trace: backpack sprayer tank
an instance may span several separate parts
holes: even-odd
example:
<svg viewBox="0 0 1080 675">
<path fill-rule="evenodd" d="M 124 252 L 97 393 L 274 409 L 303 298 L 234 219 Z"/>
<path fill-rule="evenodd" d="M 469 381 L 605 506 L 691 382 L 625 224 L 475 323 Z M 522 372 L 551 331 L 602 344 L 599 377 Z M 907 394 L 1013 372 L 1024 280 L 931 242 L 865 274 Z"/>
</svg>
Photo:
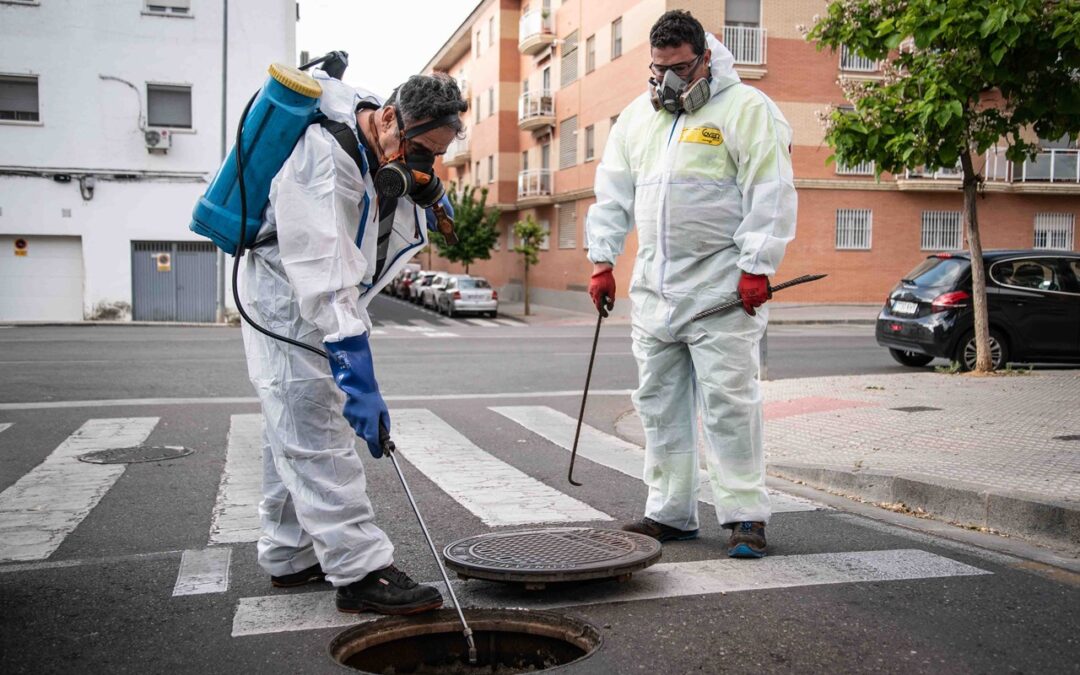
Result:
<svg viewBox="0 0 1080 675">
<path fill-rule="evenodd" d="M 269 198 L 271 181 L 283 165 L 308 126 L 319 118 L 318 104 L 322 91 L 318 81 L 299 69 L 275 63 L 269 67 L 270 76 L 252 102 L 245 117 L 241 142 L 245 185 L 248 202 L 243 248 L 250 248 L 255 242 Z M 209 238 L 227 254 L 235 254 L 240 237 L 241 202 L 235 157 L 238 148 L 234 146 L 206 191 L 195 206 L 190 229 L 200 235 Z"/>
</svg>

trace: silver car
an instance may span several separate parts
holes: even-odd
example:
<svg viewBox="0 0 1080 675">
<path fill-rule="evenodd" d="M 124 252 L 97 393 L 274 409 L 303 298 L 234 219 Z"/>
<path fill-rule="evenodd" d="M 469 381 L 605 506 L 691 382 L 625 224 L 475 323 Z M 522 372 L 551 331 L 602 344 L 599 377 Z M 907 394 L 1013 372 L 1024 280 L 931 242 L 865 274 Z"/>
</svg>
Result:
<svg viewBox="0 0 1080 675">
<path fill-rule="evenodd" d="M 421 303 L 421 292 L 431 281 L 438 273 L 430 271 L 421 271 L 413 280 L 408 289 L 408 296 L 406 299 L 413 303 Z"/>
<path fill-rule="evenodd" d="M 446 287 L 438 294 L 436 310 L 452 318 L 458 314 L 469 313 L 486 314 L 491 317 L 496 317 L 498 308 L 498 297 L 497 293 L 484 278 L 461 276 L 456 276 L 448 280 Z"/>
<path fill-rule="evenodd" d="M 444 272 L 438 274 L 432 280 L 429 285 L 422 289 L 422 299 L 421 304 L 426 308 L 438 310 L 438 301 L 440 296 L 450 280 L 462 277 L 467 277 L 467 275 L 459 275 Z"/>
</svg>

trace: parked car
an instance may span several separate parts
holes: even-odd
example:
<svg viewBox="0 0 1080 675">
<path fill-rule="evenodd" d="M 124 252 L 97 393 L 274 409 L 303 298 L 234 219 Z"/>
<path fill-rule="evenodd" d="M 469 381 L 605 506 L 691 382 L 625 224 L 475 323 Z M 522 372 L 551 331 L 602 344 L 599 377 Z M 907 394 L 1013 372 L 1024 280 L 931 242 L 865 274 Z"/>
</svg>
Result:
<svg viewBox="0 0 1080 675">
<path fill-rule="evenodd" d="M 408 288 L 408 300 L 413 303 L 419 304 L 421 301 L 421 293 L 424 287 L 426 287 L 436 275 L 438 273 L 431 271 L 420 271 L 417 276 L 413 279 Z"/>
<path fill-rule="evenodd" d="M 984 251 L 992 365 L 997 369 L 1009 362 L 1039 362 L 1080 363 L 1080 254 L 1047 250 Z M 976 355 L 972 301 L 971 259 L 969 253 L 941 253 L 928 257 L 901 281 L 890 294 L 876 322 L 876 339 L 900 364 L 916 367 L 924 366 L 937 356 L 957 362 L 964 371 L 974 368 Z"/>
<path fill-rule="evenodd" d="M 465 313 L 476 313 L 496 317 L 498 308 L 498 294 L 485 279 L 476 277 L 457 277 L 449 280 L 448 284 L 438 296 L 436 310 L 450 317 Z"/>
<path fill-rule="evenodd" d="M 408 301 L 409 297 L 409 287 L 421 273 L 421 270 L 406 270 L 405 274 L 398 284 L 394 288 L 394 296 Z"/>
<path fill-rule="evenodd" d="M 420 272 L 420 265 L 413 263 L 408 263 L 398 272 L 392 280 L 384 289 L 389 294 L 394 297 L 400 297 L 400 289 L 413 272 Z"/>
<path fill-rule="evenodd" d="M 437 309 L 437 302 L 439 294 L 445 289 L 449 280 L 460 277 L 467 277 L 467 275 L 457 275 L 449 273 L 438 273 L 428 286 L 423 289 L 421 303 L 426 308 Z"/>
</svg>

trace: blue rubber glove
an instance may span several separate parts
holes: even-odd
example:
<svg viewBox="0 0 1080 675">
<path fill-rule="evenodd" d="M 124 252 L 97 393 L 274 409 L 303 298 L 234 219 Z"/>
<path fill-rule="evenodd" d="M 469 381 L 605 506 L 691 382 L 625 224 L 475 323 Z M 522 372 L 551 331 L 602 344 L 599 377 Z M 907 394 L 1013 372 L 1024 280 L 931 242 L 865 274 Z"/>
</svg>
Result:
<svg viewBox="0 0 1080 675">
<path fill-rule="evenodd" d="M 343 413 L 357 435 L 365 440 L 373 457 L 380 458 L 383 453 L 380 441 L 380 423 L 389 433 L 390 421 L 387 407 L 381 395 L 375 376 L 368 335 L 363 334 L 346 338 L 340 341 L 325 344 L 335 381 L 347 397 Z"/>
<path fill-rule="evenodd" d="M 437 220 L 433 208 L 429 208 L 425 210 L 427 227 L 429 231 L 437 231 Z M 455 213 L 447 194 L 444 194 L 438 203 L 442 206 L 448 216 L 453 220 L 455 216 Z"/>
</svg>

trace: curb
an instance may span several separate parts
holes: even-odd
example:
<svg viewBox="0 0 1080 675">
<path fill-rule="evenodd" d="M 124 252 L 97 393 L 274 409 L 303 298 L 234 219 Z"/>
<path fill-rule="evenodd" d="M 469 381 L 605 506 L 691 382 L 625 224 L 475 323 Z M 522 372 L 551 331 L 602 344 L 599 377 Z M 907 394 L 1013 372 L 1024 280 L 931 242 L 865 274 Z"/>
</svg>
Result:
<svg viewBox="0 0 1080 675">
<path fill-rule="evenodd" d="M 967 528 L 986 529 L 1021 538 L 1052 547 L 1080 548 L 1080 503 L 1057 501 L 1017 491 L 987 489 L 977 485 L 911 474 L 904 474 L 882 471 L 849 471 L 821 465 L 771 464 L 767 468 L 768 474 L 846 496 L 877 503 L 900 504 L 911 510 L 921 510 L 933 517 Z"/>
</svg>

